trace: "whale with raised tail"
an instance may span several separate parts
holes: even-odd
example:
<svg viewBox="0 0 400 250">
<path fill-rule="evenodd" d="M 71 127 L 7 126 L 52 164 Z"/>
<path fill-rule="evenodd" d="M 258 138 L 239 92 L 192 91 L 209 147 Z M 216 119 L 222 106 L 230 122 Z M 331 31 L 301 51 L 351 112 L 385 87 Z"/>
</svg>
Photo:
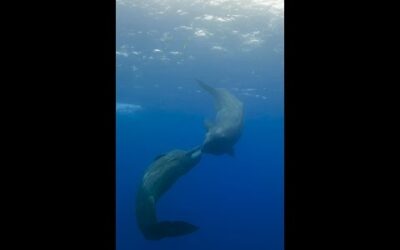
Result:
<svg viewBox="0 0 400 250">
<path fill-rule="evenodd" d="M 174 237 L 189 234 L 198 230 L 198 227 L 187 222 L 181 221 L 157 221 L 156 204 L 158 200 L 166 191 L 170 189 L 177 180 L 191 170 L 195 166 L 198 164 L 202 156 L 201 147 L 197 147 L 189 151 L 179 150 L 174 150 L 156 157 L 153 163 L 149 166 L 142 179 L 136 198 L 136 218 L 139 228 L 147 240 L 159 240 L 166 237 Z"/>
<path fill-rule="evenodd" d="M 202 147 L 202 152 L 205 153 L 217 155 L 227 154 L 234 156 L 235 152 L 233 147 L 239 139 L 242 133 L 243 125 L 243 103 L 228 91 L 222 88 L 215 88 L 208 85 L 199 80 L 196 80 L 200 86 L 214 98 L 216 111 L 216 117 L 214 122 L 205 121 L 205 125 L 207 132 Z"/>
</svg>

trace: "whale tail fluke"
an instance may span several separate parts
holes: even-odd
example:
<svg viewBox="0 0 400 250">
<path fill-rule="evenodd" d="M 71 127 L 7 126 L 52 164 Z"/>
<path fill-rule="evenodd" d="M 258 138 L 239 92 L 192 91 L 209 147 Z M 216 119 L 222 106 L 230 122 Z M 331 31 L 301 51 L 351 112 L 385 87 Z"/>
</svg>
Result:
<svg viewBox="0 0 400 250">
<path fill-rule="evenodd" d="M 145 238 L 149 240 L 159 240 L 166 237 L 174 237 L 181 236 L 192 233 L 200 229 L 196 226 L 192 224 L 182 221 L 163 221 L 158 223 L 154 224 L 149 228 L 147 229 L 145 234 Z"/>
<path fill-rule="evenodd" d="M 216 95 L 214 96 L 218 95 L 218 94 L 215 88 L 212 87 L 206 84 L 202 81 L 197 79 L 195 79 L 196 81 L 199 85 L 201 87 L 206 91 L 213 95 Z"/>
</svg>

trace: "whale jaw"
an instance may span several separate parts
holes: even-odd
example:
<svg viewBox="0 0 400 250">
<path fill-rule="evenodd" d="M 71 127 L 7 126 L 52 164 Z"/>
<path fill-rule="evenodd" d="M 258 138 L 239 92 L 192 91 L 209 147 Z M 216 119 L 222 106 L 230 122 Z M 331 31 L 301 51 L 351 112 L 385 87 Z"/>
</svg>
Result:
<svg viewBox="0 0 400 250">
<path fill-rule="evenodd" d="M 206 153 L 216 155 L 220 155 L 227 154 L 231 156 L 235 155 L 233 146 L 234 144 L 230 138 L 224 137 L 207 137 L 203 144 L 202 151 L 204 153 Z"/>
</svg>

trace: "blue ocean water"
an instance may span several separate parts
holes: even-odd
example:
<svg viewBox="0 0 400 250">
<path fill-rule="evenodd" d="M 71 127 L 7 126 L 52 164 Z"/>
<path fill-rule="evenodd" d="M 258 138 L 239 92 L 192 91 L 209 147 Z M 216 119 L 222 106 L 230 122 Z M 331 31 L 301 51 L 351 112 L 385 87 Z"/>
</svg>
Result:
<svg viewBox="0 0 400 250">
<path fill-rule="evenodd" d="M 117 250 L 147 249 L 204 250 L 283 249 L 284 212 L 283 199 L 284 168 L 283 141 L 284 137 L 283 94 L 283 0 L 195 0 L 191 1 L 177 0 L 117 0 L 117 74 L 116 85 L 117 89 L 116 152 L 117 157 L 116 176 L 116 230 Z M 156 156 L 174 149 L 189 149 L 202 143 L 206 131 L 203 124 L 205 119 L 213 119 L 215 115 L 213 99 L 196 84 L 195 79 L 199 79 L 212 86 L 226 88 L 244 103 L 245 114 L 243 135 L 235 146 L 235 157 L 204 154 L 200 163 L 186 175 L 182 177 L 157 203 L 157 215 L 160 220 L 183 220 L 198 226 L 199 230 L 189 235 L 155 241 L 146 241 L 136 225 L 135 212 L 135 195 L 144 172 Z"/>
</svg>

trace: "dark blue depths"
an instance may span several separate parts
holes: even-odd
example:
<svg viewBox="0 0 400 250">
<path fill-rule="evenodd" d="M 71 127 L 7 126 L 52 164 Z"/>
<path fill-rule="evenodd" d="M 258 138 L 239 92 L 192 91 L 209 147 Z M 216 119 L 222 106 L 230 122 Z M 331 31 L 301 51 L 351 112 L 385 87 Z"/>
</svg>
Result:
<svg viewBox="0 0 400 250">
<path fill-rule="evenodd" d="M 132 117 L 120 115 L 116 119 L 118 124 L 117 135 L 117 242 L 118 250 L 129 249 L 189 249 L 220 249 L 224 248 L 235 249 L 283 249 L 283 139 L 282 120 L 265 117 L 246 119 L 246 125 L 243 136 L 236 146 L 236 157 L 204 155 L 201 162 L 189 173 L 181 178 L 160 200 L 157 206 L 159 219 L 188 221 L 200 227 L 198 231 L 190 235 L 174 238 L 166 238 L 159 242 L 145 241 L 137 227 L 134 214 L 135 193 L 145 169 L 156 155 L 174 148 L 190 148 L 203 139 L 202 115 L 171 113 L 142 113 Z"/>
</svg>

